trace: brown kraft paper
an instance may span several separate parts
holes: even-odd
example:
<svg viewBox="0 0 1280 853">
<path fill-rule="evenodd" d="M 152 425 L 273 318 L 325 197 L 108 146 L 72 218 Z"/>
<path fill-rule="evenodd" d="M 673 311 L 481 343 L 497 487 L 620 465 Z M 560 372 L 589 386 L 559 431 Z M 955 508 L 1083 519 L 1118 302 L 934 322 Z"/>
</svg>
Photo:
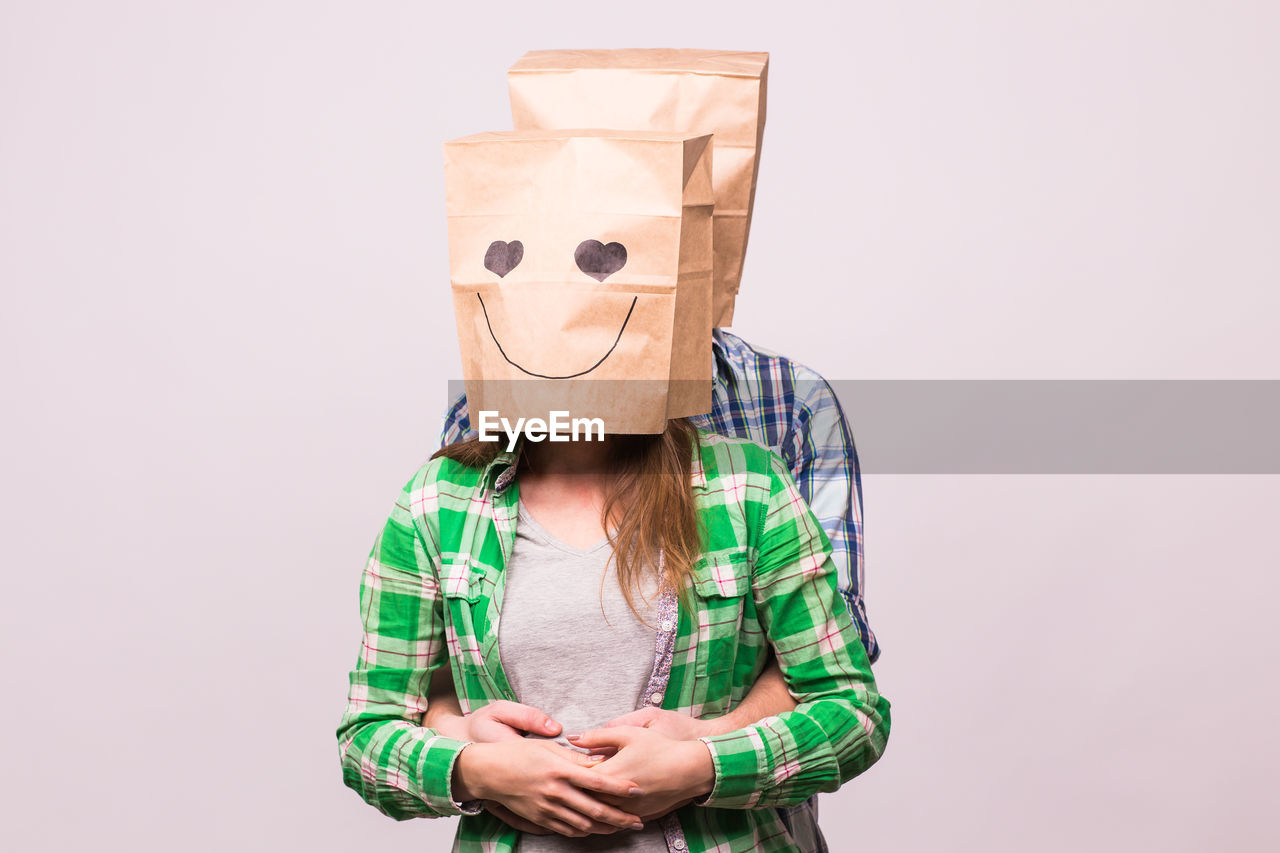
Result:
<svg viewBox="0 0 1280 853">
<path fill-rule="evenodd" d="M 628 49 L 624 50 L 549 50 L 528 52 L 507 71 L 514 128 L 519 130 L 591 127 L 714 134 L 714 252 L 713 326 L 730 326 L 741 277 L 751 220 L 765 117 L 768 53 L 681 49 Z"/>
<path fill-rule="evenodd" d="M 573 418 L 600 418 L 606 433 L 659 433 L 668 419 L 706 413 L 711 407 L 712 145 L 708 135 L 602 130 L 488 132 L 445 143 L 445 169 L 451 281 L 463 372 L 472 424 L 478 431 L 480 414 L 488 410 L 513 425 L 521 418 L 549 419 L 557 410 Z"/>
</svg>

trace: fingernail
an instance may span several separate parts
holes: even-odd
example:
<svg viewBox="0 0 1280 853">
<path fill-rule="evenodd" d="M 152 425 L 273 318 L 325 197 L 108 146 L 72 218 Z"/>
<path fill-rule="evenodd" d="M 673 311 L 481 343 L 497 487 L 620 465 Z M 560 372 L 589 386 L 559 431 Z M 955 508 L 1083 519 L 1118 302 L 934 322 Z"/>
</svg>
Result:
<svg viewBox="0 0 1280 853">
<path fill-rule="evenodd" d="M 544 722 L 544 730 L 550 732 L 554 732 L 556 727 L 552 721 L 548 720 Z"/>
<path fill-rule="evenodd" d="M 628 792 L 630 796 L 639 796 L 643 794 L 643 790 L 638 787 L 631 787 Z"/>
<path fill-rule="evenodd" d="M 631 824 L 631 828 L 634 830 L 642 830 L 644 827 L 644 823 L 637 821 Z"/>
<path fill-rule="evenodd" d="M 571 741 L 576 741 L 581 739 L 581 734 L 571 734 L 567 735 L 567 739 Z"/>
</svg>

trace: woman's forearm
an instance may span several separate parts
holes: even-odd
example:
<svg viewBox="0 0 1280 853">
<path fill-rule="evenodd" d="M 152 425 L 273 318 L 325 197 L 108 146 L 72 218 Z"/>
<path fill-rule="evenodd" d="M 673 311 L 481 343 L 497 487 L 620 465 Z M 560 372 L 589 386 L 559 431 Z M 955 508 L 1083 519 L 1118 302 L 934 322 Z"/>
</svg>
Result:
<svg viewBox="0 0 1280 853">
<path fill-rule="evenodd" d="M 443 781 L 447 777 L 444 772 L 454 761 L 454 755 L 463 745 L 404 719 L 379 719 L 371 714 L 361 719 L 354 719 L 339 730 L 343 778 L 367 803 L 397 820 L 454 815 L 460 812 Z"/>
<path fill-rule="evenodd" d="M 880 695 L 858 634 L 836 588 L 830 545 L 780 459 L 771 457 L 772 481 L 769 499 L 761 510 L 762 527 L 755 536 L 756 558 L 752 568 L 752 586 L 758 620 L 785 676 L 787 689 L 800 703 L 792 710 L 727 733 L 701 738 L 711 752 L 716 774 L 715 788 L 705 804 L 729 808 L 752 808 L 793 805 L 820 791 L 832 791 L 872 765 L 883 751 L 890 725 L 889 702 Z"/>
<path fill-rule="evenodd" d="M 723 808 L 753 808 L 797 805 L 818 792 L 831 792 L 875 763 L 883 750 L 888 724 L 888 705 L 873 692 L 858 699 L 852 696 L 830 696 L 801 704 L 796 710 L 726 734 L 701 738 L 713 756 L 716 778 L 714 789 L 704 804 Z"/>
</svg>

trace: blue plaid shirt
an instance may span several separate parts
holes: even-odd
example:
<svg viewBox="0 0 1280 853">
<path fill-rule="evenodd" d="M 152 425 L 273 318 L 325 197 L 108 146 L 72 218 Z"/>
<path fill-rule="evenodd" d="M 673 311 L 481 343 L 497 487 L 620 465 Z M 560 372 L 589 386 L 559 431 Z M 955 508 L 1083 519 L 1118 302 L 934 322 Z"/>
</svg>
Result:
<svg viewBox="0 0 1280 853">
<path fill-rule="evenodd" d="M 844 596 L 870 661 L 876 662 L 880 649 L 867 621 L 863 596 L 864 582 L 861 481 L 854 442 L 843 412 L 829 384 L 819 374 L 780 355 L 753 347 L 724 329 L 714 329 L 713 342 L 716 369 L 711 413 L 690 419 L 702 430 L 750 439 L 777 452 L 788 465 L 800 491 L 831 540 L 840 593 Z M 473 435 L 464 394 L 455 401 L 446 416 L 440 443 L 451 444 Z"/>
</svg>

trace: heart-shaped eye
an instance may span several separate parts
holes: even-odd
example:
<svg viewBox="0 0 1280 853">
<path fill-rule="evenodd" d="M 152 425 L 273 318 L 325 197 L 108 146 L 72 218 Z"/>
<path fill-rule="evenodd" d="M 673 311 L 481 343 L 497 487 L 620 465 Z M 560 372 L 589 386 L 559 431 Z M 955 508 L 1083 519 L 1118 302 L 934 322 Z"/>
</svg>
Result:
<svg viewBox="0 0 1280 853">
<path fill-rule="evenodd" d="M 608 276 L 623 268 L 627 260 L 627 251 L 621 243 L 615 242 L 603 244 L 597 240 L 591 239 L 582 242 L 577 248 L 574 256 L 579 269 L 602 283 Z"/>
<path fill-rule="evenodd" d="M 501 279 L 520 263 L 523 257 L 523 246 L 520 240 L 514 240 L 510 242 L 495 241 L 490 244 L 484 259 L 485 268 L 497 274 Z"/>
</svg>

